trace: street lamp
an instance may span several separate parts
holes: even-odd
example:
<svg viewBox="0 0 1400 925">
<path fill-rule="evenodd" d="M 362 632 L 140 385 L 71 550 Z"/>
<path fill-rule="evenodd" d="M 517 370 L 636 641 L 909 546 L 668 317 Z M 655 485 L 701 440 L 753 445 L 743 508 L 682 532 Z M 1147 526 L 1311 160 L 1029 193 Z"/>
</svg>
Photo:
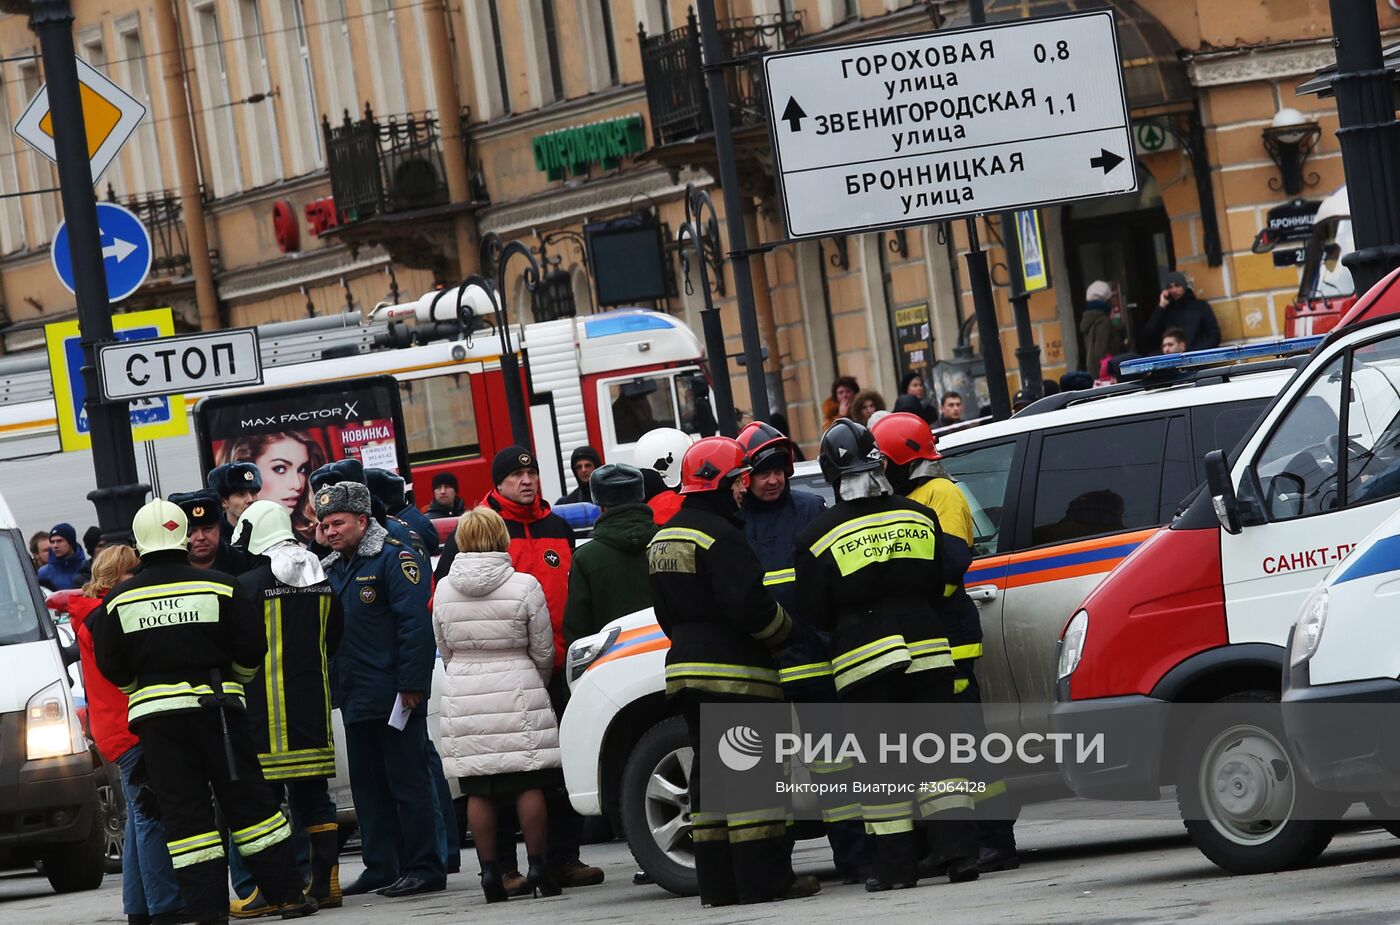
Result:
<svg viewBox="0 0 1400 925">
<path fill-rule="evenodd" d="M 540 245 L 537 252 L 541 263 L 545 270 L 541 284 L 534 294 L 533 304 L 537 321 L 555 320 L 575 317 L 577 313 L 572 274 L 562 267 L 562 255 L 549 256 L 548 246 L 563 241 L 570 241 L 579 252 L 585 272 L 589 269 L 583 237 L 577 232 L 567 229 L 560 229 L 541 236 L 536 231 L 536 236 L 540 238 Z"/>
<path fill-rule="evenodd" d="M 510 259 L 517 254 L 523 256 L 528 264 L 522 272 L 526 290 L 532 297 L 541 284 L 540 266 L 529 248 L 518 240 L 503 242 L 498 234 L 491 232 L 483 236 L 481 243 L 481 264 L 483 268 L 495 267 L 495 286 L 480 274 L 471 274 L 457 288 L 457 306 L 459 323 L 470 332 L 475 310 L 475 302 L 463 302 L 463 296 L 472 288 L 484 293 L 489 304 L 494 306 L 498 315 L 497 326 L 501 352 L 500 360 L 513 439 L 517 444 L 534 450 L 518 363 L 509 330 L 508 307 L 504 298 L 506 273 Z"/>
<path fill-rule="evenodd" d="M 700 278 L 705 307 L 702 313 L 702 321 L 718 413 L 720 433 L 731 438 L 737 436 L 737 424 L 721 317 L 714 304 L 710 283 L 709 268 L 712 253 L 717 260 L 720 247 L 719 231 L 715 207 L 707 191 L 698 189 L 692 181 L 686 187 L 686 216 L 676 235 L 684 275 L 686 295 L 693 293 L 689 275 L 690 259 L 684 244 L 688 238 L 698 255 Z"/>
<path fill-rule="evenodd" d="M 1304 178 L 1303 166 L 1311 155 L 1321 135 L 1321 128 L 1318 123 L 1306 120 L 1302 113 L 1292 108 L 1285 108 L 1278 111 L 1273 118 L 1270 126 L 1262 131 L 1264 147 L 1280 171 L 1280 178 L 1269 178 L 1269 185 L 1272 190 L 1281 190 L 1291 196 L 1298 196 L 1305 186 L 1315 186 L 1319 181 L 1319 175 L 1313 171 Z"/>
</svg>

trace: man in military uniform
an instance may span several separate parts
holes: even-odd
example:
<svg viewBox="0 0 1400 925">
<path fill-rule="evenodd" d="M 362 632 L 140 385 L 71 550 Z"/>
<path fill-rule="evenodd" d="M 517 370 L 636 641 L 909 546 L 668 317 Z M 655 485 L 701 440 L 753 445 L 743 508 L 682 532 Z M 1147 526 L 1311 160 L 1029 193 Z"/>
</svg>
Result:
<svg viewBox="0 0 1400 925">
<path fill-rule="evenodd" d="M 966 569 L 967 559 L 945 549 L 937 517 L 923 506 L 896 496 L 883 471 L 884 459 L 868 429 L 841 417 L 823 435 L 820 457 L 822 471 L 838 497 L 834 508 L 815 520 L 799 538 L 795 564 L 799 605 L 803 617 L 828 633 L 834 684 L 843 703 L 953 703 L 954 668 L 943 613 L 949 574 Z M 874 845 L 874 875 L 865 885 L 872 892 L 916 885 L 920 852 L 914 828 L 915 812 L 929 820 L 937 861 L 945 862 L 950 882 L 961 882 L 978 878 L 975 822 L 971 822 L 972 796 L 932 786 L 917 803 L 862 802 L 862 815 Z"/>
<path fill-rule="evenodd" d="M 330 734 L 329 659 L 335 654 L 344 630 L 343 609 L 316 556 L 297 542 L 288 510 L 274 501 L 260 500 L 246 508 L 234 531 L 246 545 L 253 567 L 240 576 L 236 585 L 259 607 L 269 644 L 260 675 L 246 689 L 250 725 L 264 774 L 279 804 L 284 798 L 290 809 L 295 838 L 309 843 L 311 894 L 321 908 L 339 907 L 342 901 L 338 875 L 339 833 L 327 779 L 335 775 L 335 748 Z M 233 918 L 253 918 L 267 914 L 270 904 L 230 853 L 234 889 L 242 898 L 229 909 Z"/>
<path fill-rule="evenodd" d="M 684 452 L 681 470 L 682 507 L 654 536 L 648 548 L 648 570 L 657 621 L 671 642 L 666 661 L 666 695 L 683 716 L 695 757 L 690 782 L 692 831 L 701 902 L 708 907 L 809 896 L 820 890 L 815 878 L 794 876 L 784 808 L 729 816 L 706 808 L 706 772 L 700 740 L 700 717 L 702 704 L 782 702 L 783 697 L 774 650 L 786 643 L 793 624 L 765 587 L 763 567 L 745 540 L 742 523 L 737 519 L 736 485 L 748 470 L 744 448 L 733 438 L 713 437 L 701 439 Z"/>
<path fill-rule="evenodd" d="M 208 474 L 206 482 L 208 488 L 215 492 L 221 500 L 224 511 L 224 519 L 220 524 L 221 536 L 226 543 L 233 543 L 233 527 L 245 508 L 256 500 L 262 488 L 261 472 L 255 463 L 247 461 L 236 461 L 217 466 Z"/>
<path fill-rule="evenodd" d="M 383 503 L 387 516 L 397 519 L 419 537 L 429 558 L 438 555 L 441 545 L 437 531 L 431 520 L 407 500 L 406 484 L 404 479 L 395 473 L 384 469 L 369 468 L 364 470 L 365 481 L 373 497 Z"/>
<path fill-rule="evenodd" d="M 336 692 L 344 723 L 352 791 L 362 834 L 364 873 L 343 891 L 350 896 L 378 890 L 385 896 L 396 897 L 440 891 L 446 888 L 446 874 L 435 827 L 439 818 L 434 786 L 425 759 L 426 711 L 436 649 L 428 609 L 430 582 L 416 554 L 371 517 L 371 497 L 364 483 L 348 481 L 323 486 L 312 497 L 331 552 L 322 565 L 345 611 L 346 631 L 337 655 Z M 398 704 L 409 712 L 401 729 L 388 724 Z"/>
<path fill-rule="evenodd" d="M 140 740 L 146 773 L 160 809 L 177 878 L 190 915 L 200 924 L 228 921 L 228 890 L 224 846 L 210 798 L 211 788 L 234 840 L 261 891 L 283 919 L 314 914 L 318 907 L 303 891 L 295 866 L 288 824 L 263 777 L 244 708 L 244 685 L 253 679 L 268 648 L 262 625 L 248 599 L 234 589 L 228 576 L 187 564 L 188 524 L 180 506 L 158 499 L 140 508 L 131 524 L 143 563 L 135 576 L 116 586 L 89 619 L 99 671 L 129 696 L 128 723 Z"/>
<path fill-rule="evenodd" d="M 390 515 L 383 500 L 371 490 L 371 517 L 387 530 L 389 535 L 414 551 L 418 556 L 422 567 L 430 568 L 430 558 L 424 539 L 403 520 Z M 345 458 L 321 466 L 310 474 L 309 481 L 313 495 L 325 486 L 347 481 L 352 481 L 369 486 L 366 470 L 361 462 L 354 458 Z"/>
<path fill-rule="evenodd" d="M 213 490 L 203 489 L 198 491 L 174 493 L 167 498 L 185 512 L 189 525 L 189 563 L 195 567 L 215 570 L 236 577 L 253 566 L 250 557 L 242 550 L 234 546 L 222 536 L 223 511 L 221 500 Z"/>
</svg>

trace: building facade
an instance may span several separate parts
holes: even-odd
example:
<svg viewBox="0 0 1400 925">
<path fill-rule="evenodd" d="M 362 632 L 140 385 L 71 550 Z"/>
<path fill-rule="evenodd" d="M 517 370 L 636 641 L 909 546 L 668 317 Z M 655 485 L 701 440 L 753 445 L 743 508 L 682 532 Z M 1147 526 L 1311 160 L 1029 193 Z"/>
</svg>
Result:
<svg viewBox="0 0 1400 925">
<path fill-rule="evenodd" d="M 479 242 L 488 232 L 535 248 L 549 284 L 531 295 L 513 264 L 507 289 L 512 319 L 532 320 L 637 303 L 682 316 L 699 331 L 706 302 L 694 250 L 677 244 L 689 184 L 711 194 L 722 229 L 724 218 L 694 26 L 685 0 L 94 0 L 76 5 L 78 54 L 147 104 L 149 116 L 98 185 L 99 193 L 132 205 L 157 233 L 157 265 L 150 282 L 122 307 L 174 306 L 185 325 L 246 325 L 375 308 L 480 270 Z M 1137 146 L 1138 194 L 1040 210 L 1052 284 L 1028 303 L 1046 378 L 1097 363 L 1083 354 L 1077 325 L 1088 283 L 1101 278 L 1117 288 L 1130 338 L 1152 311 L 1166 270 L 1180 269 L 1213 308 L 1227 341 L 1278 337 L 1301 274 L 1250 248 L 1270 209 L 1290 200 L 1263 138 L 1279 110 L 1296 109 L 1320 130 L 1302 171 L 1303 197 L 1320 198 L 1343 183 L 1334 104 L 1294 89 L 1332 58 L 1327 0 L 1241 5 L 1192 0 L 1113 0 Z M 967 23 L 964 3 L 897 0 L 718 0 L 723 44 L 741 63 L 727 72 L 749 245 L 774 244 L 750 259 L 770 398 L 808 448 L 819 438 L 822 402 L 837 374 L 851 374 L 892 401 L 903 372 L 923 371 L 937 391 L 975 380 L 979 348 L 964 260 L 968 239 L 962 222 L 789 243 L 777 205 L 757 60 L 763 51 L 952 28 Z M 72 300 L 49 269 L 48 244 L 62 214 L 55 192 L 0 198 L 0 338 L 8 352 L 36 345 L 46 322 L 72 316 Z M 0 17 L 0 115 L 13 123 L 43 81 L 34 39 L 21 16 Z M 737 405 L 748 408 L 727 237 L 706 247 L 711 291 L 726 332 Z M 54 169 L 8 133 L 0 143 L 0 195 L 55 187 Z M 1015 337 L 1000 224 L 994 216 L 979 220 L 980 237 L 991 253 L 1003 350 L 1016 389 Z M 1059 14 L 1083 5 L 1078 0 L 987 0 L 988 20 Z M 1400 12 L 1379 1 L 1382 29 L 1400 29 Z M 620 273 L 618 253 L 638 256 L 646 272 Z M 190 244 L 193 215 L 205 231 L 207 256 Z"/>
</svg>

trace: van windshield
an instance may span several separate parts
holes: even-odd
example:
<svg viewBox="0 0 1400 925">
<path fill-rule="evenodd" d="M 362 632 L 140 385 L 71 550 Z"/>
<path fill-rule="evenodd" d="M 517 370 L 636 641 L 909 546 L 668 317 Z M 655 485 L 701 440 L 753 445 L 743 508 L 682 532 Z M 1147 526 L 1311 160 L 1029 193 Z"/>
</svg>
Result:
<svg viewBox="0 0 1400 925">
<path fill-rule="evenodd" d="M 37 641 L 45 637 L 20 552 L 11 533 L 0 531 L 0 645 L 10 645 Z"/>
</svg>

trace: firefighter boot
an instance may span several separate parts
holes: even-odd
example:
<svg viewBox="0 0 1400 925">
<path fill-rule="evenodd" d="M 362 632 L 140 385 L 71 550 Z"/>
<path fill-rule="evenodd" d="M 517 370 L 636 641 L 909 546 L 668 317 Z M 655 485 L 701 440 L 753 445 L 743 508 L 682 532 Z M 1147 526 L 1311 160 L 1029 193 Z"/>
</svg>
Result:
<svg viewBox="0 0 1400 925">
<path fill-rule="evenodd" d="M 339 878 L 338 852 L 339 848 L 339 832 L 336 823 L 321 824 L 307 828 L 311 844 L 311 876 L 310 895 L 321 909 L 342 907 L 343 899 Z"/>
</svg>

